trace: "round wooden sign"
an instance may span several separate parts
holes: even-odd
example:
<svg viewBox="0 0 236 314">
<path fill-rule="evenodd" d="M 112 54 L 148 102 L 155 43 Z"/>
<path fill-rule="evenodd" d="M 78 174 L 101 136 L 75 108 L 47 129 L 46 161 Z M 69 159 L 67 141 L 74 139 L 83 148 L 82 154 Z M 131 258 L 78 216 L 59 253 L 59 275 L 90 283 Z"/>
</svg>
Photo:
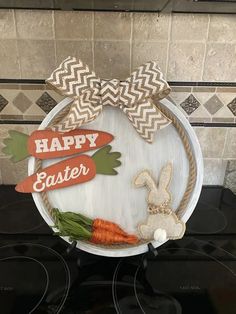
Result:
<svg viewBox="0 0 236 314">
<path fill-rule="evenodd" d="M 160 105 L 176 122 L 156 132 L 153 144 L 148 143 L 141 138 L 122 111 L 112 107 L 106 107 L 101 115 L 91 122 L 80 128 L 87 130 L 96 130 L 113 136 L 110 140 L 111 152 L 119 152 L 119 167 L 115 168 L 116 175 L 104 175 L 103 165 L 101 164 L 98 169 L 99 158 L 96 159 L 94 171 L 87 182 L 63 187 L 45 192 L 48 202 L 52 207 L 57 208 L 62 212 L 70 212 L 82 214 L 91 219 L 97 218 L 110 221 L 120 226 L 127 234 L 142 235 L 140 241 L 132 245 L 98 245 L 89 241 L 77 241 L 77 247 L 83 250 L 94 254 L 106 256 L 130 256 L 146 252 L 148 248 L 147 243 L 151 241 L 154 247 L 158 247 L 168 239 L 174 239 L 183 236 L 185 224 L 194 210 L 200 194 L 203 178 L 203 161 L 200 147 L 194 131 L 182 113 L 169 101 L 165 99 L 160 101 Z M 53 221 L 45 203 L 45 197 L 40 193 L 32 193 L 33 198 L 40 213 L 49 226 L 54 226 Z M 40 130 L 47 128 L 55 117 L 71 103 L 71 98 L 66 98 L 49 113 L 40 126 Z M 86 143 L 92 145 L 94 138 L 86 138 L 79 137 L 75 139 L 66 139 L 60 149 L 65 151 L 67 146 L 74 144 L 73 149 L 80 147 Z M 61 161 L 65 164 L 67 159 L 72 157 L 64 153 L 63 157 L 42 160 L 42 170 Z M 37 159 L 32 156 L 29 160 L 28 175 L 34 174 L 37 168 Z M 165 204 L 166 200 L 176 216 L 166 207 L 159 206 L 158 210 L 151 206 L 156 203 Z M 89 159 L 93 158 L 96 151 L 86 151 L 86 159 L 89 165 Z M 78 171 L 69 175 L 73 177 L 78 176 Z M 59 149 L 55 142 L 52 149 Z M 82 158 L 78 153 L 73 158 Z M 69 241 L 69 237 L 63 236 L 64 240 Z M 80 160 L 75 159 L 75 164 Z M 191 183 L 191 189 L 187 188 Z"/>
</svg>

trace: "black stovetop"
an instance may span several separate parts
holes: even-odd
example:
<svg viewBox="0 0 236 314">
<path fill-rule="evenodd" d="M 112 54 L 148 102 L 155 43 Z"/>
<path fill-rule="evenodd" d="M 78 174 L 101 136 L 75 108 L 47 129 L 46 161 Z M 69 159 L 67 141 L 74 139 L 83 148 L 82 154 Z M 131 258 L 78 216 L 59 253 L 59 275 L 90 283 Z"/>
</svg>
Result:
<svg viewBox="0 0 236 314">
<path fill-rule="evenodd" d="M 219 187 L 204 187 L 198 204 L 192 216 L 187 225 L 187 232 L 184 238 L 178 241 L 170 241 L 156 250 L 151 247 L 147 254 L 126 258 L 107 258 L 96 256 L 77 250 L 52 233 L 39 214 L 30 195 L 17 194 L 12 186 L 1 186 L 0 195 L 0 314 L 50 313 L 83 314 L 146 313 L 171 314 L 236 314 L 236 197 L 230 190 Z"/>
</svg>

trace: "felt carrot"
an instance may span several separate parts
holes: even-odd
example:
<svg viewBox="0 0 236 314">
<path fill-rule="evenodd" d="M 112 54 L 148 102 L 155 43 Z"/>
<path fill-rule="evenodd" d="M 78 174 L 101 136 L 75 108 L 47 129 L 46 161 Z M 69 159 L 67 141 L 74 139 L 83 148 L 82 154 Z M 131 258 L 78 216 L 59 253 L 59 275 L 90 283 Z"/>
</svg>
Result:
<svg viewBox="0 0 236 314">
<path fill-rule="evenodd" d="M 93 243 L 100 244 L 108 245 L 115 244 L 134 244 L 138 243 L 138 239 L 135 235 L 131 235 L 127 233 L 115 223 L 105 220 L 97 218 L 93 220 L 83 215 L 78 213 L 66 212 L 61 212 L 57 209 L 53 209 L 53 213 L 55 221 L 55 226 L 58 230 L 57 234 L 63 236 L 68 236 L 72 240 L 87 240 Z"/>
<path fill-rule="evenodd" d="M 91 236 L 90 241 L 96 244 L 103 244 L 107 245 L 116 244 L 120 244 L 124 243 L 129 244 L 136 244 L 138 241 L 137 237 L 133 236 L 124 236 L 113 232 L 107 231 L 103 229 L 95 229 L 97 230 L 93 231 Z"/>
<path fill-rule="evenodd" d="M 127 236 L 128 234 L 120 227 L 116 224 L 112 222 L 105 220 L 97 218 L 93 220 L 92 225 L 93 230 L 99 229 L 103 229 L 109 232 L 115 232 L 115 233 L 123 236 Z"/>
<path fill-rule="evenodd" d="M 91 229 L 89 230 L 103 229 L 109 232 L 114 232 L 121 235 L 126 236 L 128 235 L 119 225 L 110 221 L 98 218 L 94 219 L 89 218 L 86 216 L 79 213 L 67 212 L 64 212 L 59 214 L 63 215 L 64 218 L 69 219 L 78 223 L 86 228 Z"/>
</svg>

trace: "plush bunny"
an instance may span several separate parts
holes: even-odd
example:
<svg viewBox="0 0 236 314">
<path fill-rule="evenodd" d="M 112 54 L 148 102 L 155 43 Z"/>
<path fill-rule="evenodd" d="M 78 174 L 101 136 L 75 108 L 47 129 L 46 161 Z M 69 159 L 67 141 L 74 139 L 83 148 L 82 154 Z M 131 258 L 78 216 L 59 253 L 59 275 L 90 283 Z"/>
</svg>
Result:
<svg viewBox="0 0 236 314">
<path fill-rule="evenodd" d="M 185 225 L 170 208 L 171 199 L 171 195 L 168 189 L 171 180 L 172 174 L 172 165 L 173 164 L 169 163 L 162 168 L 159 180 L 159 184 L 157 185 L 149 172 L 146 170 L 138 174 L 134 181 L 135 186 L 138 187 L 146 186 L 148 190 L 147 202 L 149 207 L 149 214 L 146 221 L 138 226 L 139 233 L 143 239 L 148 240 L 155 240 L 160 242 L 164 242 L 168 239 L 177 239 L 182 238 L 185 232 Z"/>
</svg>

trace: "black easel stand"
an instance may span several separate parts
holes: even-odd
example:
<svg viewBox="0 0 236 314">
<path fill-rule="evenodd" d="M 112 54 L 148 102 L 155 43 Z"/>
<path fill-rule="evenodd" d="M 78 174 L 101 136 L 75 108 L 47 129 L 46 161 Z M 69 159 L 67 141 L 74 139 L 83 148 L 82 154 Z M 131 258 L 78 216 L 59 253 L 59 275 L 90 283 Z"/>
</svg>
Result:
<svg viewBox="0 0 236 314">
<path fill-rule="evenodd" d="M 77 263 L 78 267 L 82 268 L 82 267 L 90 265 L 96 263 L 104 258 L 104 257 L 88 253 L 77 248 L 76 246 L 77 242 L 75 241 L 73 241 L 66 250 L 65 254 L 68 256 L 72 256 L 74 254 L 77 260 Z"/>
<path fill-rule="evenodd" d="M 100 258 L 101 259 L 102 257 L 88 253 L 85 252 L 77 248 L 76 247 L 77 242 L 75 241 L 73 241 L 68 247 L 65 252 L 68 255 L 72 254 L 75 251 L 77 251 L 77 254 L 81 255 L 81 257 L 82 259 L 90 257 L 89 260 Z M 148 248 L 148 252 L 144 254 L 146 255 L 140 255 L 145 257 L 144 260 L 150 257 L 151 258 L 155 257 L 159 254 L 158 253 L 157 249 L 153 247 L 152 243 L 151 242 L 147 244 Z M 81 263 L 78 263 L 78 265 L 81 265 Z M 83 262 L 82 264 L 84 264 Z M 134 257 L 135 259 L 135 256 Z"/>
<path fill-rule="evenodd" d="M 76 248 L 76 241 L 73 241 L 66 250 L 65 254 L 69 256 L 73 254 L 74 253 L 76 253 L 77 263 L 77 264 L 80 268 L 84 266 L 90 265 L 102 260 L 104 257 L 88 253 Z M 147 267 L 149 257 L 150 258 L 155 258 L 158 254 L 158 253 L 157 249 L 153 247 L 152 242 L 148 243 L 148 252 L 144 254 L 136 256 L 130 257 L 125 258 L 128 259 L 131 263 L 140 265 L 140 261 L 142 264 L 142 268 L 145 270 Z"/>
<path fill-rule="evenodd" d="M 120 258 L 112 258 L 94 255 L 83 251 L 76 248 L 76 240 L 70 244 L 65 253 L 67 257 L 71 257 L 75 258 L 79 269 L 83 269 L 80 276 L 78 281 L 73 285 L 77 285 L 79 287 L 80 283 L 98 267 L 97 263 L 101 263 L 103 266 L 108 261 L 107 267 L 110 262 L 113 264 L 113 260 L 116 265 L 118 263 L 125 264 L 125 267 L 122 267 L 119 272 L 119 279 L 122 283 L 122 278 L 128 275 L 133 274 L 133 275 L 138 271 L 139 272 L 138 279 L 149 295 L 155 295 L 156 292 L 153 289 L 153 288 L 147 279 L 146 273 L 148 265 L 148 261 L 156 258 L 158 254 L 157 250 L 153 247 L 152 243 L 148 243 L 148 251 L 144 254 L 139 255 L 130 257 Z"/>
<path fill-rule="evenodd" d="M 147 268 L 148 260 L 148 258 L 152 258 L 157 256 L 158 254 L 157 250 L 155 249 L 157 248 L 154 248 L 151 242 L 149 243 L 148 244 L 148 251 L 144 256 L 142 261 L 142 265 L 144 270 Z"/>
</svg>

